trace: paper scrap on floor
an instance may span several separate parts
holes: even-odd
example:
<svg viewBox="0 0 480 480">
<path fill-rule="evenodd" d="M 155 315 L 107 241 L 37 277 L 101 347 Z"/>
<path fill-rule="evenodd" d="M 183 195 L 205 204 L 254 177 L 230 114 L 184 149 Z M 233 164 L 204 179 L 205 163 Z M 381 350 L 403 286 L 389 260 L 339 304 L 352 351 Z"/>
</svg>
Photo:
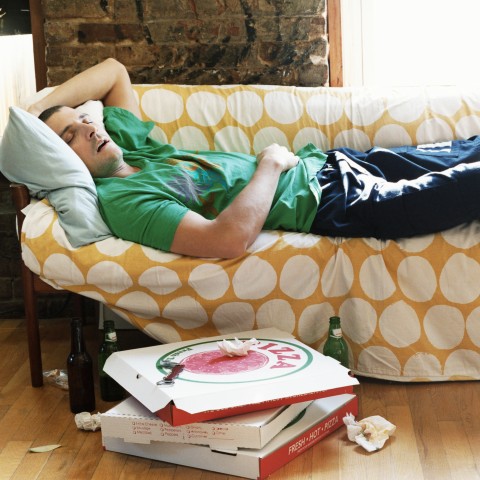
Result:
<svg viewBox="0 0 480 480">
<path fill-rule="evenodd" d="M 359 421 L 356 421 L 354 415 L 348 414 L 342 419 L 347 427 L 347 433 L 350 441 L 355 442 L 369 452 L 377 451 L 383 447 L 386 441 L 396 430 L 396 426 L 391 423 L 382 417 L 377 415 L 371 416 Z"/>
</svg>

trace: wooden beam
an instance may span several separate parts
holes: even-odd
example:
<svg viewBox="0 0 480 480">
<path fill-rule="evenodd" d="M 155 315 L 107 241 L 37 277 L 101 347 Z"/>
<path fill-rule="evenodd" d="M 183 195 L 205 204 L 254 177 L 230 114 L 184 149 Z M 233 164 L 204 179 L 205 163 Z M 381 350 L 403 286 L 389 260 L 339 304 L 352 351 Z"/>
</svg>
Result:
<svg viewBox="0 0 480 480">
<path fill-rule="evenodd" d="M 329 44 L 329 53 L 328 57 L 329 61 L 329 84 L 333 87 L 339 87 L 343 86 L 343 70 L 342 47 L 341 22 L 341 13 L 340 0 L 327 0 L 327 29 Z"/>
<path fill-rule="evenodd" d="M 41 90 L 47 86 L 47 79 L 46 56 L 45 48 L 46 46 L 44 32 L 44 17 L 42 9 L 41 0 L 29 0 L 32 34 L 35 69 L 36 87 L 37 91 Z"/>
</svg>

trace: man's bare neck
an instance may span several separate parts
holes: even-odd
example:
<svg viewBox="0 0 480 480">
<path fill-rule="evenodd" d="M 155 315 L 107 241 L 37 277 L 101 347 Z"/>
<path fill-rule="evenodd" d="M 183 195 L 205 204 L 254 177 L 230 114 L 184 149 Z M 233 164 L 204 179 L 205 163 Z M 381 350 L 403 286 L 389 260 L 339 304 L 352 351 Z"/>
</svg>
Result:
<svg viewBox="0 0 480 480">
<path fill-rule="evenodd" d="M 125 178 L 141 170 L 137 167 L 132 166 L 124 162 L 123 162 L 108 176 L 113 177 Z"/>
</svg>

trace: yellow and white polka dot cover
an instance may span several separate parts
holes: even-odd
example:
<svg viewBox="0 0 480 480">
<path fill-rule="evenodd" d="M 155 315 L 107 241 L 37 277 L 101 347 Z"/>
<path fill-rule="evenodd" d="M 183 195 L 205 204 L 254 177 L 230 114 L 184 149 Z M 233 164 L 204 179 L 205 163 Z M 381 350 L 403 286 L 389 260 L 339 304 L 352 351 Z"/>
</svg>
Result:
<svg viewBox="0 0 480 480">
<path fill-rule="evenodd" d="M 113 237 L 78 249 L 71 248 L 52 208 L 45 201 L 30 205 L 22 232 L 22 256 L 28 267 L 54 286 L 77 292 L 106 304 L 119 315 L 161 342 L 173 342 L 273 326 L 294 334 L 300 341 L 321 350 L 327 334 L 329 316 L 340 315 L 344 336 L 349 346 L 352 370 L 359 375 L 402 381 L 426 381 L 480 379 L 480 223 L 476 222 L 437 234 L 395 241 L 319 237 L 315 235 L 265 230 L 244 256 L 233 260 L 201 259 L 170 254 Z M 273 141 L 295 150 L 310 142 L 323 149 L 344 146 L 365 150 L 374 145 L 386 147 L 429 143 L 469 137 L 480 132 L 480 89 L 433 87 L 391 89 L 343 88 L 311 88 L 240 85 L 222 86 L 138 85 L 134 87 L 145 119 L 152 119 L 156 125 L 151 136 L 184 149 L 212 149 L 256 153 Z"/>
</svg>

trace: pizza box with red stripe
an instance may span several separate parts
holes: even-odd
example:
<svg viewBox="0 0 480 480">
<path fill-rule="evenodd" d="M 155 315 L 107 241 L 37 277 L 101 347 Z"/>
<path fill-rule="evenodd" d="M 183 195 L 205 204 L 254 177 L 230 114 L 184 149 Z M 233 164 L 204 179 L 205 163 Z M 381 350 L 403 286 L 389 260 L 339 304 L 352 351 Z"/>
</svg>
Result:
<svg viewBox="0 0 480 480">
<path fill-rule="evenodd" d="M 346 393 L 351 393 L 358 382 L 340 363 L 307 346 L 290 335 L 275 328 L 271 328 L 228 335 L 115 352 L 107 360 L 104 370 L 149 410 L 165 421 L 175 426 L 215 419 Z M 257 344 L 253 345 L 247 355 L 235 357 L 224 355 L 218 346 L 219 341 L 236 338 L 243 340 L 257 339 Z"/>
<path fill-rule="evenodd" d="M 343 425 L 343 417 L 349 413 L 355 416 L 358 414 L 358 401 L 355 395 L 346 394 L 337 396 L 327 397 L 313 401 L 305 410 L 303 415 L 298 415 L 298 420 L 291 423 L 261 449 L 250 449 L 242 448 L 235 450 L 212 449 L 210 446 L 185 443 L 178 443 L 154 441 L 150 443 L 137 443 L 130 438 L 126 439 L 110 432 L 108 426 L 105 430 L 102 422 L 102 438 L 103 446 L 107 450 L 171 463 L 196 468 L 253 479 L 264 479 L 339 428 Z M 152 413 L 152 422 L 154 417 Z"/>
<path fill-rule="evenodd" d="M 172 426 L 154 415 L 132 396 L 101 415 L 102 430 L 106 436 L 123 438 L 127 442 L 150 444 L 153 441 L 207 445 L 213 449 L 262 448 L 266 444 L 310 405 L 311 401 L 298 403 L 215 420 L 178 426 Z"/>
</svg>

